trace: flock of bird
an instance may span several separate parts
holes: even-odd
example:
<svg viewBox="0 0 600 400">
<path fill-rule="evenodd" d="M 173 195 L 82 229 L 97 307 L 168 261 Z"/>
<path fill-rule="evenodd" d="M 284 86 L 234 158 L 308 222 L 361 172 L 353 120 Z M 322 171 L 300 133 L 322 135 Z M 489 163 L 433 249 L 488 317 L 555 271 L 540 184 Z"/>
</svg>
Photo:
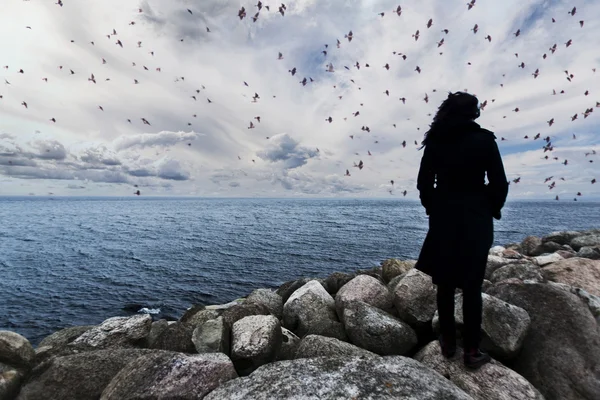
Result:
<svg viewBox="0 0 600 400">
<path fill-rule="evenodd" d="M 255 11 L 248 10 L 244 7 L 239 8 L 237 16 L 241 22 L 248 17 L 254 24 L 258 21 L 262 13 L 271 12 L 271 7 L 259 0 L 255 7 Z M 543 159 L 560 161 L 558 157 L 552 157 L 554 147 L 550 134 L 543 137 L 541 133 L 536 133 L 530 140 L 534 141 L 540 139 L 544 143 L 541 149 L 544 154 Z M 372 66 L 367 62 L 357 62 L 352 65 L 343 65 L 346 70 L 378 67 L 389 71 L 391 67 L 389 63 L 379 66 Z M 576 121 L 580 115 L 585 119 L 593 113 L 595 108 L 600 108 L 600 102 L 596 102 L 581 113 L 577 113 L 569 117 L 571 121 Z M 113 40 L 115 45 L 122 49 L 129 47 L 129 43 L 124 43 L 119 39 L 117 30 L 113 28 L 106 36 L 109 40 Z M 351 166 L 345 170 L 344 176 L 351 176 L 350 169 L 355 168 L 360 171 L 366 166 L 364 161 L 360 159 Z M 286 4 L 282 3 L 274 8 L 272 12 L 276 12 L 285 17 L 287 9 Z M 257 115 L 248 125 L 246 129 L 255 129 L 261 122 L 261 116 Z M 198 101 L 201 93 L 207 88 L 202 84 L 200 89 L 195 89 L 194 94 L 189 97 L 194 101 Z M 447 28 L 440 31 L 445 35 L 437 43 L 437 49 L 441 48 L 446 42 L 445 38 L 450 33 Z M 544 180 L 549 189 L 555 189 L 556 181 L 552 175 Z M 402 17 L 403 9 L 399 4 L 391 13 L 393 18 Z M 23 68 L 12 68 L 8 65 L 4 65 L 3 69 L 9 72 L 13 70 L 18 74 L 26 74 Z M 325 71 L 329 73 L 336 73 L 336 68 L 331 61 L 325 65 Z M 316 80 L 309 76 L 302 78 L 299 82 L 303 87 Z M 286 58 L 281 51 L 273 57 L 274 62 L 285 62 Z M 482 113 L 489 104 L 494 103 L 495 99 L 481 101 L 480 108 Z M 593 150 L 585 153 L 585 157 L 591 164 L 597 151 Z M 293 77 L 301 73 L 295 66 L 289 66 L 288 73 Z M 350 43 L 356 35 L 350 29 L 343 39 Z M 325 58 L 332 49 L 329 44 L 325 44 L 321 52 Z M 572 72 L 565 70 L 565 79 L 571 83 L 575 76 Z M 77 75 L 75 71 L 62 65 L 56 67 L 61 70 L 68 70 L 68 75 Z M 145 117 L 137 117 L 140 122 L 144 125 L 152 126 L 150 121 Z M 423 29 L 429 29 L 435 24 L 431 17 L 426 22 Z M 408 101 L 415 101 L 419 99 L 404 97 L 400 97 L 399 101 L 404 105 Z M 99 82 L 93 73 L 86 79 L 94 85 Z M 392 55 L 401 57 L 405 62 L 409 55 L 394 51 Z M 548 49 L 550 55 L 556 53 L 559 44 L 555 44 Z M 395 182 L 393 179 L 388 181 L 391 186 L 388 190 L 390 194 L 394 193 Z M 422 35 L 419 29 L 411 37 L 417 42 Z M 467 5 L 467 11 L 476 6 L 476 0 L 471 0 Z M 476 23 L 471 30 L 475 36 L 481 28 Z M 541 73 L 537 67 L 531 75 L 536 80 Z M 255 103 L 261 99 L 260 95 L 255 92 L 251 101 Z M 370 134 L 371 128 L 367 125 L 363 125 L 360 130 Z M 572 18 L 577 14 L 577 10 L 574 6 L 568 13 Z M 342 46 L 342 41 L 338 38 L 335 42 L 335 47 L 339 50 Z M 413 72 L 420 74 L 424 70 L 417 64 Z M 517 177 L 508 182 L 515 184 L 520 183 L 522 177 Z M 522 60 L 516 67 L 526 69 L 526 63 Z M 174 82 L 185 82 L 185 77 L 177 76 Z M 552 95 L 566 94 L 564 90 L 558 92 L 552 88 Z M 552 127 L 555 121 L 555 117 L 547 121 L 548 127 Z M 193 10 L 186 9 L 190 18 L 194 18 L 195 14 Z M 489 34 L 482 39 L 492 43 L 493 38 Z M 324 122 L 331 124 L 334 120 L 332 116 L 328 116 Z M 521 35 L 521 30 L 517 29 L 513 34 L 516 39 Z M 569 39 L 564 43 L 566 49 L 574 43 Z M 429 96 L 427 92 L 422 99 L 425 103 L 429 103 Z M 20 104 L 28 110 L 29 106 L 25 99 Z M 584 20 L 574 21 L 582 28 L 584 27 Z M 65 6 L 63 0 L 58 0 L 56 5 L 61 7 Z M 48 119 L 54 124 L 59 123 L 54 116 Z M 382 18 L 389 14 L 384 11 L 377 14 Z M 101 112 L 105 111 L 103 105 L 99 104 L 97 108 Z M 354 117 L 358 117 L 361 113 L 357 111 L 350 114 Z M 12 85 L 11 81 L 5 78 L 4 85 Z M 560 162 L 567 167 L 569 161 L 565 159 Z M 214 103 L 210 98 L 206 97 L 206 104 Z M 549 55 L 545 52 L 541 57 L 544 61 Z M 153 67 L 156 72 L 162 72 L 161 67 Z M 374 155 L 367 149 L 365 153 L 368 157 Z M 143 42 L 137 41 L 136 47 L 141 48 Z M 100 60 L 102 65 L 107 64 L 107 60 L 103 58 Z M 383 93 L 389 98 L 390 91 L 386 89 Z M 151 70 L 145 64 L 141 67 L 146 71 Z M 354 79 L 349 81 L 360 90 Z M 143 14 L 144 10 L 140 7 L 136 13 Z M 401 143 L 404 149 L 407 145 L 406 139 Z M 582 192 L 576 192 L 575 202 L 578 196 L 582 196 Z M 406 196 L 408 191 L 403 189 L 400 193 Z M 48 77 L 40 77 L 44 82 L 48 82 Z M 140 84 L 139 79 L 134 79 L 133 84 Z M 242 84 L 246 87 L 250 86 L 248 82 L 243 81 Z M 128 25 L 135 26 L 137 22 L 131 21 Z M 517 113 L 521 110 L 517 106 L 513 111 Z M 591 178 L 591 184 L 595 184 L 597 179 Z M 137 190 L 133 193 L 138 196 L 142 193 Z M 206 26 L 206 32 L 211 33 L 210 27 Z M 133 125 L 133 120 L 129 118 L 127 122 Z M 583 95 L 587 96 L 591 93 L 587 90 Z M 149 51 L 150 56 L 154 56 L 154 51 Z M 349 135 L 350 140 L 354 140 L 354 135 Z M 523 139 L 530 139 L 529 135 L 525 135 Z M 519 54 L 514 52 L 515 57 L 519 59 Z M 94 46 L 95 42 L 91 40 L 90 45 Z M 132 66 L 137 67 L 136 63 L 132 61 Z M 501 136 L 500 141 L 508 140 Z M 565 177 L 560 177 L 559 180 L 565 181 Z M 419 144 L 415 139 L 414 143 L 417 147 Z M 552 23 L 556 22 L 556 18 L 552 18 Z M 0 100 L 4 98 L 0 91 Z M 187 126 L 192 126 L 192 122 L 188 122 Z M 177 39 L 183 43 L 184 38 Z M 33 29 L 30 25 L 25 29 Z M 572 139 L 577 139 L 574 133 Z M 559 200 L 558 194 L 554 200 Z M 375 139 L 374 144 L 380 143 Z M 426 116 L 431 117 L 431 112 Z M 444 54 L 440 50 L 439 55 Z M 596 72 L 595 67 L 591 71 Z M 111 78 L 105 78 L 107 82 Z M 341 100 L 343 96 L 337 96 Z M 191 117 L 197 117 L 194 113 Z M 359 152 L 354 154 L 360 156 Z M 347 120 L 348 116 L 342 119 Z M 392 124 L 395 129 L 396 124 Z M 192 143 L 187 143 L 189 147 Z M 241 160 L 240 155 L 237 160 Z M 74 38 L 71 42 L 75 42 Z"/>
</svg>

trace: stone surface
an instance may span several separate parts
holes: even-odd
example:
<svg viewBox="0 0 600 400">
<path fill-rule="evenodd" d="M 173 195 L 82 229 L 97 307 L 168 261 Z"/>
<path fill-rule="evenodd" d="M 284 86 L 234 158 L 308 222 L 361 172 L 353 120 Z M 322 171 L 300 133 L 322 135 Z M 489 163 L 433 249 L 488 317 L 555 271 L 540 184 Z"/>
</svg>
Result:
<svg viewBox="0 0 600 400">
<path fill-rule="evenodd" d="M 196 327 L 192 335 L 192 341 L 198 353 L 222 352 L 226 354 L 230 354 L 230 329 L 225 324 L 222 316 L 215 319 L 206 321 L 206 322 Z"/>
<path fill-rule="evenodd" d="M 319 279 L 311 278 L 302 278 L 295 280 L 286 282 L 279 287 L 275 292 L 280 295 L 284 304 L 288 301 L 289 297 L 298 289 L 305 285 L 307 283 L 311 281 L 316 281 L 320 283 L 327 292 L 328 290 L 327 284 L 324 279 L 322 283 Z"/>
<path fill-rule="evenodd" d="M 0 399 L 5 400 L 13 400 L 17 395 L 19 391 L 23 377 L 23 373 L 7 365 L 0 363 Z"/>
<path fill-rule="evenodd" d="M 268 364 L 259 368 L 249 376 L 227 382 L 209 394 L 206 400 L 231 400 L 286 399 L 294 400 L 307 399 L 371 399 L 375 400 L 398 399 L 441 400 L 466 400 L 472 398 L 433 370 L 414 360 L 400 356 L 369 358 L 351 357 L 323 357 L 299 359 Z"/>
<path fill-rule="evenodd" d="M 76 339 L 84 333 L 95 327 L 95 325 L 89 325 L 85 326 L 75 326 L 62 329 L 56 332 L 42 340 L 38 345 L 38 347 L 51 346 L 55 347 L 58 346 L 64 346 L 70 343 Z"/>
<path fill-rule="evenodd" d="M 116 317 L 110 318 L 98 325 L 87 331 L 71 342 L 68 346 L 88 347 L 94 349 L 98 349 L 110 347 L 133 347 L 142 343 L 147 337 L 151 329 L 152 319 L 150 315 L 145 314 L 128 317 Z"/>
<path fill-rule="evenodd" d="M 164 319 L 160 319 L 160 320 L 152 322 L 150 331 L 146 339 L 146 343 L 144 347 L 150 348 L 154 348 L 155 343 L 158 337 L 167 329 L 169 325 L 168 321 Z"/>
<path fill-rule="evenodd" d="M 486 266 L 486 269 L 484 277 L 489 280 L 492 274 L 498 269 L 509 264 L 517 263 L 521 263 L 525 262 L 524 260 L 507 258 L 502 257 L 493 255 L 488 255 Z"/>
<path fill-rule="evenodd" d="M 228 303 L 217 305 L 209 305 L 205 307 L 206 310 L 223 311 L 227 310 L 233 307 L 243 304 L 245 301 L 245 299 L 237 299 Z"/>
<path fill-rule="evenodd" d="M 416 269 L 411 269 L 398 284 L 395 289 L 393 302 L 400 318 L 414 328 L 418 330 L 430 327 L 435 312 L 437 308 L 436 293 L 436 289 L 432 282 L 431 277 Z"/>
<path fill-rule="evenodd" d="M 104 389 L 118 372 L 127 364 L 141 356 L 154 352 L 154 350 L 138 349 L 107 349 L 109 350 L 88 351 L 78 354 L 53 358 L 35 368 L 28 380 L 22 388 L 17 398 L 19 400 L 36 400 L 40 399 L 49 400 L 95 400 L 99 399 Z"/>
<path fill-rule="evenodd" d="M 417 343 L 418 338 L 414 330 L 406 323 L 397 318 L 390 315 L 385 312 L 362 301 L 352 301 L 345 306 L 343 316 L 344 324 L 349 338 L 352 343 L 362 348 L 380 355 L 405 355 L 410 352 Z"/>
<path fill-rule="evenodd" d="M 524 255 L 531 256 L 533 255 L 535 249 L 542 244 L 542 242 L 541 238 L 534 236 L 526 236 L 521 243 L 521 250 Z"/>
<path fill-rule="evenodd" d="M 415 266 L 415 261 L 411 260 L 388 259 L 382 262 L 382 276 L 385 282 L 388 283 L 395 277 L 406 273 Z"/>
<path fill-rule="evenodd" d="M 334 272 L 325 279 L 326 289 L 330 295 L 335 296 L 341 287 L 342 287 L 356 276 L 356 274 L 352 274 L 340 272 Z"/>
<path fill-rule="evenodd" d="M 378 357 L 378 355 L 355 345 L 333 338 L 320 335 L 306 335 L 300 342 L 295 353 L 294 358 L 307 358 L 323 356 L 355 356 Z"/>
<path fill-rule="evenodd" d="M 491 275 L 489 280 L 494 284 L 511 278 L 516 278 L 520 280 L 534 280 L 542 283 L 544 279 L 540 271 L 540 267 L 532 263 L 526 262 L 522 263 L 513 263 L 499 268 Z"/>
<path fill-rule="evenodd" d="M 279 320 L 273 315 L 265 316 L 261 315 L 245 317 L 234 324 L 232 330 L 232 337 L 231 358 L 234 362 L 236 369 L 245 375 L 261 365 L 274 361 L 276 354 L 280 347 L 282 342 L 282 334 Z"/>
<path fill-rule="evenodd" d="M 24 337 L 12 331 L 0 331 L 0 362 L 15 367 L 23 367 L 30 368 L 35 358 L 35 352 L 29 341 Z"/>
<path fill-rule="evenodd" d="M 179 320 L 179 322 L 187 322 L 198 313 L 206 309 L 204 305 L 197 304 L 193 304 L 190 308 L 187 309 Z"/>
<path fill-rule="evenodd" d="M 283 301 L 280 295 L 270 289 L 255 289 L 247 298 L 245 303 L 259 303 L 265 305 L 269 309 L 270 313 L 279 319 L 282 319 L 283 311 Z"/>
<path fill-rule="evenodd" d="M 195 313 L 184 320 L 180 320 L 180 322 L 183 322 L 195 328 L 200 325 L 209 320 L 218 318 L 224 311 L 224 310 L 203 309 Z"/>
<path fill-rule="evenodd" d="M 511 362 L 511 368 L 529 381 L 549 400 L 576 399 L 597 400 L 600 389 L 600 330 L 589 310 L 577 296 L 548 284 L 503 283 L 494 286 L 488 293 L 503 300 L 526 310 L 531 318 L 531 325 L 518 357 Z"/>
<path fill-rule="evenodd" d="M 550 242 L 554 242 L 563 245 L 571 244 L 569 243 L 575 238 L 583 235 L 583 233 L 575 231 L 557 231 L 549 234 L 543 237 L 542 238 L 542 243 Z"/>
<path fill-rule="evenodd" d="M 425 365 L 433 369 L 448 379 L 474 399 L 481 400 L 545 400 L 540 392 L 523 377 L 495 360 L 483 366 L 475 373 L 465 368 L 462 358 L 456 356 L 449 360 L 442 356 L 438 341 L 430 343 L 418 352 L 414 358 Z M 457 353 L 461 355 L 462 349 L 457 347 Z"/>
<path fill-rule="evenodd" d="M 222 313 L 223 321 L 228 329 L 231 329 L 234 323 L 243 318 L 247 316 L 256 315 L 270 315 L 270 311 L 266 305 L 258 303 L 245 303 L 237 305 L 227 309 Z"/>
<path fill-rule="evenodd" d="M 523 309 L 482 292 L 482 336 L 481 347 L 483 348 L 496 358 L 507 360 L 517 356 L 522 346 L 531 323 L 531 320 L 527 312 Z M 455 319 L 459 335 L 464 324 L 463 307 L 463 295 L 458 293 L 455 297 Z M 433 322 L 434 331 L 439 332 L 439 322 L 437 310 Z"/>
<path fill-rule="evenodd" d="M 600 323 L 600 297 L 591 294 L 584 290 L 580 288 L 561 283 L 550 282 L 547 284 L 554 286 L 571 293 L 579 297 L 582 302 L 587 306 L 594 317 L 599 325 Z"/>
<path fill-rule="evenodd" d="M 335 298 L 335 304 L 337 315 L 342 321 L 345 305 L 352 301 L 362 301 L 373 306 L 385 311 L 390 312 L 393 306 L 393 297 L 385 285 L 381 283 L 375 278 L 368 275 L 358 275 L 339 290 Z"/>
<path fill-rule="evenodd" d="M 164 350 L 187 353 L 192 353 L 196 352 L 194 344 L 192 341 L 192 336 L 194 329 L 192 325 L 177 321 L 172 324 L 168 324 L 166 328 L 162 330 L 153 342 L 150 348 Z"/>
<path fill-rule="evenodd" d="M 532 258 L 532 262 L 536 265 L 540 266 L 544 266 L 564 259 L 560 254 L 556 253 L 552 253 L 552 254 L 537 256 Z"/>
<path fill-rule="evenodd" d="M 600 260 L 592 260 L 576 257 L 553 263 L 547 266 L 543 267 L 541 272 L 545 279 L 555 282 L 564 283 L 572 286 L 579 287 L 596 296 L 600 296 Z"/>
<path fill-rule="evenodd" d="M 280 347 L 276 354 L 276 361 L 285 360 L 290 360 L 295 358 L 296 351 L 300 343 L 301 339 L 288 329 L 281 327 L 282 333 L 282 342 Z"/>
<path fill-rule="evenodd" d="M 600 246 L 600 233 L 593 233 L 591 234 L 583 235 L 575 238 L 570 242 L 570 246 L 576 251 L 580 250 L 580 248 L 585 246 L 588 247 Z"/>
<path fill-rule="evenodd" d="M 488 255 L 501 256 L 502 256 L 503 251 L 506 250 L 505 247 L 498 245 L 491 247 L 488 252 Z"/>
<path fill-rule="evenodd" d="M 158 353 L 140 357 L 126 365 L 111 381 L 102 394 L 100 400 L 144 399 L 201 399 L 220 385 L 230 380 L 238 377 L 231 361 L 226 355 L 220 353 L 208 354 L 187 355 L 179 353 Z"/>
<path fill-rule="evenodd" d="M 591 247 L 589 246 L 585 246 L 580 248 L 578 252 L 576 253 L 576 257 L 592 259 L 593 260 L 600 260 L 600 246 L 595 246 Z"/>
</svg>

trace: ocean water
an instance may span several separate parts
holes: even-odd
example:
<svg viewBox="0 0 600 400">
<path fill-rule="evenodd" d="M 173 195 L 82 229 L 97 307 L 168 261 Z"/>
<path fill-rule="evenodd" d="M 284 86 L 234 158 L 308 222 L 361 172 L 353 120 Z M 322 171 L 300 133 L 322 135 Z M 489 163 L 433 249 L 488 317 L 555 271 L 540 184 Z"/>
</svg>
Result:
<svg viewBox="0 0 600 400">
<path fill-rule="evenodd" d="M 74 325 L 97 324 L 112 316 L 131 315 L 139 310 L 164 316 L 178 317 L 192 304 L 220 304 L 248 294 L 255 288 L 274 288 L 286 281 L 301 277 L 325 277 L 336 270 L 348 272 L 377 265 L 386 258 L 416 259 L 427 231 L 428 218 L 418 202 L 405 200 L 313 199 L 79 198 L 0 197 L 0 328 L 19 332 L 36 345 L 44 337 L 61 328 Z M 600 204 L 592 202 L 529 202 L 508 202 L 503 211 L 503 219 L 495 222 L 495 245 L 521 241 L 527 234 L 543 235 L 556 230 L 580 230 L 600 227 Z"/>
</svg>

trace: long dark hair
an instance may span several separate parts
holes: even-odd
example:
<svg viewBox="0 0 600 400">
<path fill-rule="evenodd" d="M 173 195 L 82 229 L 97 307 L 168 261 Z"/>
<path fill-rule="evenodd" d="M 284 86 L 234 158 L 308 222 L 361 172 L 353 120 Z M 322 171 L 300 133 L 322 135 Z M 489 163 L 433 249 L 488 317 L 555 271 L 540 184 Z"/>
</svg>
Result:
<svg viewBox="0 0 600 400">
<path fill-rule="evenodd" d="M 470 94 L 465 92 L 449 92 L 448 96 L 439 107 L 434 118 L 429 130 L 425 134 L 419 150 L 423 148 L 438 136 L 440 132 L 443 128 L 477 119 L 480 115 L 480 111 L 478 105 L 479 102 L 476 96 Z"/>
</svg>

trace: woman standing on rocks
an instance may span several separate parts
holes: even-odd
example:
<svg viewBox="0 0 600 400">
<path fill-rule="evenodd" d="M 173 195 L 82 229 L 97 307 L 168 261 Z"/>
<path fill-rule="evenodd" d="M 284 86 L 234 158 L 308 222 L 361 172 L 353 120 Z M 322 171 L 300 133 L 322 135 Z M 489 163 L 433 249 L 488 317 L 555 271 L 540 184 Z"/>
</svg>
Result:
<svg viewBox="0 0 600 400">
<path fill-rule="evenodd" d="M 490 356 L 479 349 L 481 339 L 482 299 L 481 291 L 489 250 L 493 242 L 493 218 L 499 220 L 508 192 L 508 184 L 499 150 L 493 133 L 480 127 L 474 120 L 481 116 L 476 96 L 463 92 L 449 93 L 448 98 L 440 106 L 422 143 L 424 150 L 419 171 L 417 188 L 420 193 L 420 200 L 429 218 L 429 229 L 417 263 L 416 268 L 432 277 L 433 283 L 437 285 L 437 302 L 441 334 L 439 340 L 443 355 L 449 359 L 456 353 L 456 332 L 454 316 L 454 296 L 456 287 L 462 289 L 464 324 L 463 334 L 464 344 L 464 364 L 470 368 L 477 368 L 490 361 Z M 484 183 L 487 172 L 488 185 Z"/>
</svg>

